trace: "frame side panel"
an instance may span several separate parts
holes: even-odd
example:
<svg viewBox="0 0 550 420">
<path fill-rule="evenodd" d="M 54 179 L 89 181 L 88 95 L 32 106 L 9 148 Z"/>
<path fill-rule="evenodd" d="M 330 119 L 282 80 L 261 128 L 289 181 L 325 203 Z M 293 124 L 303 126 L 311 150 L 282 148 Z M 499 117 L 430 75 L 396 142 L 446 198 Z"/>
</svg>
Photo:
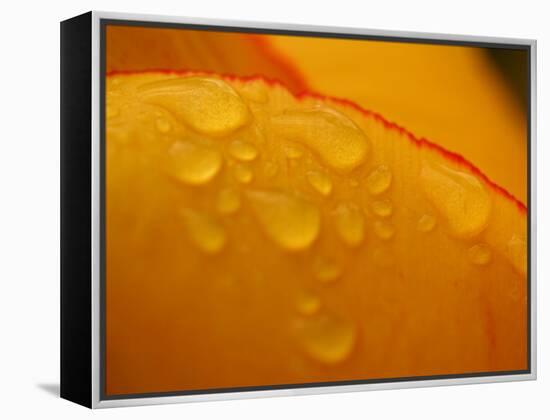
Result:
<svg viewBox="0 0 550 420">
<path fill-rule="evenodd" d="M 61 22 L 61 82 L 60 160 L 61 164 L 61 221 L 61 271 L 61 382 L 60 391 L 61 397 L 87 407 L 91 407 L 92 348 L 91 333 L 91 169 L 91 32 L 92 14 L 89 12 L 68 20 Z"/>
</svg>

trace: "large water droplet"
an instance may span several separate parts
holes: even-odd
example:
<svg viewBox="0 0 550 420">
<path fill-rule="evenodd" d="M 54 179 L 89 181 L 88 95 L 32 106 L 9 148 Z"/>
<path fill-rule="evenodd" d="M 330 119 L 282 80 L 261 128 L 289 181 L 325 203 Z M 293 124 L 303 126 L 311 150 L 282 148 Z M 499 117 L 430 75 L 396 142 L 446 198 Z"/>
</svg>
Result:
<svg viewBox="0 0 550 420">
<path fill-rule="evenodd" d="M 334 315 L 322 313 L 305 319 L 298 327 L 298 338 L 305 352 L 314 359 L 322 363 L 329 364 L 336 364 L 342 362 L 348 358 L 352 352 L 356 341 L 356 326 L 350 321 Z"/>
<path fill-rule="evenodd" d="M 485 265 L 489 263 L 491 259 L 491 250 L 488 245 L 480 243 L 482 244 L 477 244 L 473 246 L 468 249 L 468 256 L 470 260 L 473 264 L 480 265 Z"/>
<path fill-rule="evenodd" d="M 230 85 L 219 79 L 193 76 L 176 78 L 149 83 L 142 86 L 137 90 L 143 95 L 145 101 L 162 107 L 173 113 L 180 120 L 198 132 L 213 136 L 224 136 L 234 131 L 247 123 L 251 117 L 246 105 Z"/>
<path fill-rule="evenodd" d="M 442 164 L 424 162 L 420 176 L 422 186 L 428 200 L 434 205 L 444 218 L 447 223 L 450 233 L 459 238 L 470 238 L 482 232 L 488 225 L 491 208 L 491 201 L 489 195 L 481 181 L 472 174 L 456 170 Z"/>
<path fill-rule="evenodd" d="M 206 184 L 216 176 L 221 169 L 223 160 L 221 155 L 218 151 L 207 146 L 189 142 L 176 142 L 169 151 L 169 157 L 168 170 L 175 178 L 184 183 L 191 185 L 199 185 Z"/>
<path fill-rule="evenodd" d="M 362 213 L 358 206 L 352 203 L 348 203 L 344 204 L 340 204 L 336 209 L 334 213 L 337 232 L 343 241 L 350 246 L 357 246 L 361 244 L 364 238 L 364 218 Z"/>
<path fill-rule="evenodd" d="M 218 195 L 216 206 L 218 211 L 223 214 L 230 214 L 236 212 L 240 208 L 241 202 L 239 192 L 231 188 L 227 188 L 220 191 Z"/>
<path fill-rule="evenodd" d="M 248 193 L 249 198 L 256 216 L 268 237 L 283 248 L 292 251 L 302 250 L 310 246 L 319 234 L 321 217 L 319 209 L 314 204 L 303 198 L 298 196 L 276 191 L 253 191 Z"/>
<path fill-rule="evenodd" d="M 379 165 L 371 171 L 366 180 L 366 185 L 368 190 L 370 194 L 375 195 L 379 195 L 388 190 L 391 184 L 392 180 L 392 174 L 389 168 L 385 165 Z"/>
<path fill-rule="evenodd" d="M 229 146 L 229 153 L 236 159 L 243 161 L 253 161 L 258 155 L 258 150 L 253 144 L 246 142 L 238 140 L 233 140 Z"/>
<path fill-rule="evenodd" d="M 289 111 L 272 118 L 274 129 L 284 137 L 288 139 L 301 142 L 320 157 L 325 164 L 336 170 L 347 172 L 352 170 L 364 162 L 369 151 L 370 144 L 366 136 L 351 119 L 335 110 L 327 107 L 317 107 L 307 110 Z"/>
<path fill-rule="evenodd" d="M 329 176 L 323 172 L 313 171 L 309 171 L 307 174 L 307 178 L 311 186 L 318 192 L 323 196 L 327 196 L 331 193 L 332 189 L 332 182 Z"/>
<path fill-rule="evenodd" d="M 196 246 L 204 252 L 209 254 L 213 254 L 222 250 L 226 242 L 226 236 L 225 231 L 221 225 L 213 218 L 207 214 L 186 208 L 181 211 L 183 221 L 190 238 Z"/>
<path fill-rule="evenodd" d="M 418 220 L 417 225 L 417 229 L 421 232 L 425 232 L 425 233 L 429 232 L 433 230 L 436 224 L 436 220 L 434 216 L 427 214 L 423 214 Z"/>
</svg>

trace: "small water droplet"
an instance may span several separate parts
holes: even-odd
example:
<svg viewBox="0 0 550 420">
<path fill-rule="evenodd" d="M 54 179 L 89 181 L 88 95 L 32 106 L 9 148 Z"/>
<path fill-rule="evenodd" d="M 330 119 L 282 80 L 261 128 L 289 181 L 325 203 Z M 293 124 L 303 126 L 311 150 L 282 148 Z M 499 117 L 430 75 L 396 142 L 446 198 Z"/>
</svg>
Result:
<svg viewBox="0 0 550 420">
<path fill-rule="evenodd" d="M 323 258 L 319 257 L 314 260 L 313 267 L 315 276 L 320 282 L 325 283 L 329 283 L 334 281 L 338 279 L 342 274 L 340 267 L 335 263 Z"/>
<path fill-rule="evenodd" d="M 213 136 L 224 136 L 247 124 L 251 117 L 246 105 L 232 87 L 222 80 L 208 77 L 189 76 L 169 79 L 145 84 L 138 89 L 138 93 L 143 95 L 145 101 L 162 107 L 168 110 L 179 119 L 197 132 Z"/>
<path fill-rule="evenodd" d="M 212 217 L 204 213 L 187 208 L 183 208 L 181 212 L 183 222 L 190 238 L 196 246 L 204 252 L 210 254 L 215 254 L 222 250 L 226 242 L 226 236 L 225 231 L 221 225 Z"/>
<path fill-rule="evenodd" d="M 305 316 L 313 315 L 318 312 L 321 306 L 321 302 L 320 298 L 316 295 L 310 292 L 302 292 L 298 297 L 296 304 L 297 309 L 299 313 Z"/>
<path fill-rule="evenodd" d="M 349 181 L 349 185 L 353 188 L 355 188 L 359 186 L 359 182 L 355 179 L 350 179 Z"/>
<path fill-rule="evenodd" d="M 307 110 L 293 111 L 288 111 L 272 118 L 273 128 L 287 139 L 300 142 L 317 154 L 326 165 L 338 171 L 348 172 L 354 169 L 364 162 L 370 148 L 370 142 L 360 128 L 350 119 L 345 115 L 329 107 L 316 107 Z"/>
<path fill-rule="evenodd" d="M 276 175 L 278 171 L 278 166 L 275 162 L 269 161 L 267 161 L 263 166 L 263 172 L 266 177 L 270 178 Z"/>
<path fill-rule="evenodd" d="M 318 192 L 323 196 L 327 196 L 331 193 L 332 189 L 332 182 L 329 176 L 322 172 L 312 171 L 307 172 L 307 178 L 311 186 Z"/>
<path fill-rule="evenodd" d="M 251 182 L 253 178 L 253 174 L 252 169 L 247 166 L 240 164 L 238 164 L 233 167 L 233 174 L 236 180 L 244 184 L 247 184 Z"/>
<path fill-rule="evenodd" d="M 166 133 L 170 131 L 171 127 L 171 125 L 170 123 L 167 119 L 163 118 L 157 118 L 155 122 L 156 127 L 158 131 L 162 133 Z"/>
<path fill-rule="evenodd" d="M 394 226 L 390 222 L 382 220 L 376 220 L 374 223 L 373 227 L 376 234 L 380 239 L 386 240 L 390 239 L 394 236 L 395 232 L 395 230 Z"/>
<path fill-rule="evenodd" d="M 480 265 L 485 265 L 489 263 L 491 259 L 491 250 L 488 245 L 484 244 L 477 244 L 468 249 L 468 256 L 470 260 L 473 264 Z"/>
<path fill-rule="evenodd" d="M 295 145 L 291 144 L 287 144 L 282 147 L 285 153 L 285 155 L 290 159 L 298 159 L 302 157 L 303 156 L 303 152 L 300 148 Z"/>
<path fill-rule="evenodd" d="M 169 171 L 175 178 L 184 183 L 191 185 L 200 185 L 208 183 L 211 180 L 219 173 L 223 162 L 221 154 L 216 150 L 203 145 L 199 145 L 191 142 L 177 142 L 171 148 L 169 154 Z"/>
<path fill-rule="evenodd" d="M 352 203 L 345 204 L 341 203 L 336 209 L 334 213 L 335 217 L 335 222 L 338 234 L 343 241 L 350 246 L 358 246 L 363 242 L 364 236 L 364 218 L 358 206 Z"/>
<path fill-rule="evenodd" d="M 292 251 L 302 250 L 309 247 L 319 235 L 321 218 L 319 209 L 310 201 L 298 196 L 276 191 L 252 191 L 247 195 L 251 202 L 254 213 L 268 237 L 283 248 Z"/>
<path fill-rule="evenodd" d="M 374 195 L 378 195 L 388 190 L 391 185 L 392 179 L 392 174 L 389 168 L 385 165 L 379 165 L 371 171 L 366 180 L 367 188 L 370 194 Z"/>
<path fill-rule="evenodd" d="M 380 217 L 388 217 L 392 215 L 393 209 L 392 202 L 388 199 L 382 199 L 384 200 L 379 200 L 375 201 L 371 204 L 371 208 L 374 214 Z"/>
<path fill-rule="evenodd" d="M 258 155 L 258 151 L 256 147 L 251 143 L 238 140 L 233 140 L 229 146 L 229 153 L 236 159 L 243 161 L 253 161 Z"/>
<path fill-rule="evenodd" d="M 424 162 L 420 175 L 421 185 L 426 196 L 431 203 L 443 216 L 452 235 L 459 238 L 470 238 L 482 232 L 488 224 L 491 210 L 491 199 L 482 182 L 472 174 L 453 169 L 441 163 L 429 162 Z"/>
<path fill-rule="evenodd" d="M 423 214 L 418 220 L 417 225 L 417 229 L 421 232 L 425 232 L 425 233 L 429 232 L 433 230 L 436 224 L 436 220 L 435 217 L 429 214 Z"/>
<path fill-rule="evenodd" d="M 508 258 L 512 265 L 519 274 L 525 276 L 527 272 L 527 244 L 525 238 L 520 236 L 514 233 L 511 238 L 508 242 L 506 248 L 506 254 Z"/>
<path fill-rule="evenodd" d="M 230 214 L 236 212 L 240 207 L 241 203 L 240 196 L 237 190 L 230 188 L 226 188 L 221 190 L 218 196 L 216 205 L 219 212 L 223 214 Z"/>
<path fill-rule="evenodd" d="M 307 318 L 300 323 L 298 327 L 298 337 L 303 349 L 309 356 L 318 361 L 325 364 L 335 364 L 345 361 L 350 355 L 355 345 L 356 339 L 356 327 L 351 321 L 331 314 L 322 313 Z"/>
</svg>

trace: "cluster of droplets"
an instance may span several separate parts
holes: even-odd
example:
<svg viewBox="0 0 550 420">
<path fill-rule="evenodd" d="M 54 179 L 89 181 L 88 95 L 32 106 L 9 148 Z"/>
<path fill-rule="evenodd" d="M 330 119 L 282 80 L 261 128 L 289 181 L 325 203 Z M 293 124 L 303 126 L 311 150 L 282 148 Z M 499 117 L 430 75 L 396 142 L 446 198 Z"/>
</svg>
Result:
<svg viewBox="0 0 550 420">
<path fill-rule="evenodd" d="M 365 162 L 370 146 L 367 137 L 349 118 L 326 106 L 306 110 L 288 111 L 271 119 L 270 124 L 283 140 L 282 149 L 287 159 L 295 165 L 304 155 L 304 149 L 316 156 L 327 169 L 346 175 Z M 152 83 L 141 87 L 140 92 L 146 102 L 159 105 L 200 135 L 222 140 L 250 123 L 252 116 L 246 104 L 233 88 L 221 80 L 201 77 L 189 77 Z M 249 189 L 242 192 L 236 187 L 225 187 L 217 193 L 215 210 L 222 217 L 237 213 L 246 199 L 263 233 L 276 245 L 289 252 L 297 252 L 310 248 L 321 233 L 321 213 L 314 201 L 301 193 L 276 190 Z M 430 203 L 445 218 L 446 225 L 454 236 L 467 239 L 475 237 L 487 226 L 491 205 L 488 195 L 480 181 L 471 175 L 452 170 L 442 165 L 427 164 L 422 167 L 420 178 L 423 189 Z M 347 358 L 352 352 L 356 338 L 356 328 L 353 322 L 341 316 L 322 310 L 322 300 L 313 292 L 305 292 L 297 298 L 296 307 L 300 317 L 298 338 L 307 354 L 324 363 L 337 363 Z M 220 173 L 225 162 L 222 150 L 198 141 L 176 141 L 168 153 L 170 174 L 184 185 L 197 186 L 208 184 Z M 374 217 L 371 228 L 381 241 L 389 241 L 394 237 L 393 204 L 386 194 L 392 186 L 393 176 L 388 165 L 380 164 L 371 169 L 362 184 L 352 177 L 349 185 L 353 188 L 364 187 L 370 197 L 369 208 Z M 186 208 L 181 210 L 182 221 L 191 241 L 206 254 L 218 254 L 226 245 L 228 239 L 222 223 L 216 216 Z M 366 221 L 364 210 L 353 202 L 341 202 L 334 208 L 331 215 L 338 237 L 350 248 L 360 247 L 365 240 Z M 222 148 L 230 159 L 228 167 L 233 179 L 243 187 L 251 184 L 255 176 L 252 165 L 260 155 L 258 148 L 252 143 L 235 138 Z M 329 284 L 342 277 L 342 268 L 334 261 L 326 257 L 316 256 L 312 265 L 313 276 L 322 284 Z M 334 187 L 331 175 L 324 168 L 306 171 L 306 180 L 313 193 L 325 198 L 332 196 Z M 478 243 L 467 249 L 467 256 L 473 265 L 485 265 L 491 262 L 491 249 L 486 243 Z M 434 214 L 426 213 L 417 218 L 416 229 L 425 234 L 432 232 L 438 224 Z M 522 266 L 522 250 L 525 243 L 514 237 L 509 244 L 509 256 L 518 268 Z M 256 166 L 267 179 L 278 175 L 280 168 L 276 161 L 264 159 Z M 174 129 L 169 119 L 159 115 L 155 121 L 156 130 L 164 134 Z M 258 102 L 267 102 L 267 92 L 243 91 L 245 97 Z"/>
</svg>

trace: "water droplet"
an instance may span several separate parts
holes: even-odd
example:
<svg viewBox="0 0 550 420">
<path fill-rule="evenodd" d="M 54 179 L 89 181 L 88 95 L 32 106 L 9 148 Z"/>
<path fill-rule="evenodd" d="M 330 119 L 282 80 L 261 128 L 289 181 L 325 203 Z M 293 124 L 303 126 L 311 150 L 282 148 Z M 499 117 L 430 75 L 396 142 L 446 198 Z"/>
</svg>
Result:
<svg viewBox="0 0 550 420">
<path fill-rule="evenodd" d="M 169 154 L 170 158 L 169 165 L 169 171 L 175 178 L 184 183 L 191 185 L 200 185 L 208 183 L 211 180 L 219 173 L 223 162 L 221 154 L 216 150 L 203 145 L 187 142 L 177 142 L 171 148 Z"/>
<path fill-rule="evenodd" d="M 325 164 L 334 169 L 344 172 L 348 172 L 354 169 L 364 162 L 369 151 L 370 144 L 366 136 L 351 119 L 337 111 L 327 107 L 317 107 L 307 110 L 289 111 L 272 118 L 273 128 L 286 138 L 300 142 L 317 154 Z"/>
<path fill-rule="evenodd" d="M 417 223 L 417 229 L 421 232 L 425 232 L 425 233 L 429 232 L 433 230 L 436 224 L 436 220 L 434 216 L 427 214 L 423 214 L 419 219 Z"/>
<path fill-rule="evenodd" d="M 388 190 L 391 184 L 392 180 L 392 174 L 389 168 L 385 165 L 379 165 L 371 171 L 366 180 L 367 188 L 370 194 L 374 195 L 378 195 Z"/>
<path fill-rule="evenodd" d="M 253 161 L 258 155 L 258 150 L 253 144 L 246 142 L 238 140 L 233 140 L 229 146 L 229 153 L 236 159 L 243 161 Z"/>
<path fill-rule="evenodd" d="M 340 267 L 335 263 L 320 257 L 319 257 L 314 260 L 313 268 L 315 276 L 320 282 L 325 283 L 329 283 L 334 281 L 338 279 L 342 274 Z"/>
<path fill-rule="evenodd" d="M 196 246 L 206 253 L 211 254 L 218 253 L 224 246 L 226 242 L 226 236 L 225 231 L 221 225 L 213 218 L 207 214 L 186 208 L 181 211 L 182 218 L 187 231 L 191 239 Z"/>
<path fill-rule="evenodd" d="M 240 164 L 238 164 L 233 167 L 233 174 L 236 180 L 244 184 L 247 184 L 251 182 L 253 178 L 253 173 L 251 169 L 247 166 Z"/>
<path fill-rule="evenodd" d="M 477 244 L 468 249 L 468 256 L 470 260 L 473 264 L 480 265 L 485 265 L 489 263 L 491 259 L 491 250 L 488 245 L 484 244 Z"/>
<path fill-rule="evenodd" d="M 445 219 L 451 234 L 459 238 L 471 238 L 483 231 L 488 225 L 491 208 L 491 202 L 490 197 L 481 181 L 472 174 L 456 170 L 442 164 L 424 162 L 420 175 L 423 190 L 428 199 L 437 209 Z"/>
<path fill-rule="evenodd" d="M 311 186 L 318 192 L 323 196 L 327 196 L 331 193 L 332 189 L 332 182 L 329 176 L 322 172 L 312 171 L 307 172 L 307 178 Z"/>
<path fill-rule="evenodd" d="M 157 118 L 155 122 L 156 127 L 158 131 L 162 133 L 166 133 L 170 131 L 171 127 L 171 125 L 170 123 L 167 119 L 163 118 Z"/>
<path fill-rule="evenodd" d="M 247 193 L 257 218 L 268 237 L 283 248 L 292 251 L 302 250 L 309 247 L 319 235 L 321 218 L 319 209 L 314 204 L 303 198 L 298 196 L 276 191 L 255 191 Z"/>
<path fill-rule="evenodd" d="M 381 217 L 388 217 L 392 215 L 393 209 L 392 203 L 389 199 L 385 199 L 383 200 L 379 200 L 375 201 L 371 204 L 371 208 L 374 214 Z"/>
<path fill-rule="evenodd" d="M 508 241 L 506 249 L 506 254 L 510 262 L 517 272 L 523 276 L 525 276 L 527 272 L 527 246 L 525 238 L 520 236 L 514 233 L 509 241 Z"/>
<path fill-rule="evenodd" d="M 363 242 L 364 236 L 364 218 L 358 206 L 354 204 L 350 203 L 348 204 L 340 204 L 336 209 L 334 213 L 335 217 L 335 222 L 338 234 L 343 241 L 350 246 L 358 246 Z"/>
<path fill-rule="evenodd" d="M 230 214 L 236 212 L 240 208 L 241 202 L 239 192 L 231 188 L 227 188 L 220 191 L 218 195 L 216 206 L 218 211 L 223 214 Z"/>
<path fill-rule="evenodd" d="M 350 355 L 355 345 L 356 339 L 356 327 L 352 322 L 343 318 L 330 314 L 317 314 L 302 321 L 298 327 L 298 338 L 304 351 L 312 358 L 322 363 L 329 364 L 335 364 L 345 361 Z"/>
<path fill-rule="evenodd" d="M 276 175 L 278 171 L 278 166 L 275 162 L 267 161 L 263 166 L 263 172 L 265 176 L 270 178 Z"/>
<path fill-rule="evenodd" d="M 390 222 L 381 220 L 376 220 L 374 223 L 373 227 L 376 234 L 380 239 L 386 240 L 390 239 L 394 236 L 395 232 L 395 230 L 394 226 Z"/>
<path fill-rule="evenodd" d="M 290 159 L 298 159 L 302 157 L 303 156 L 303 152 L 300 148 L 295 145 L 291 144 L 285 144 L 283 147 L 286 156 Z"/>
<path fill-rule="evenodd" d="M 296 304 L 297 309 L 300 314 L 307 316 L 312 315 L 318 312 L 321 306 L 321 302 L 320 298 L 316 295 L 310 292 L 302 292 L 298 297 Z"/>
<path fill-rule="evenodd" d="M 170 111 L 179 119 L 199 133 L 215 136 L 224 136 L 247 124 L 250 119 L 250 114 L 246 105 L 230 85 L 219 79 L 193 76 L 175 78 L 149 83 L 142 86 L 137 91 L 143 95 L 146 102 L 158 105 Z"/>
</svg>

